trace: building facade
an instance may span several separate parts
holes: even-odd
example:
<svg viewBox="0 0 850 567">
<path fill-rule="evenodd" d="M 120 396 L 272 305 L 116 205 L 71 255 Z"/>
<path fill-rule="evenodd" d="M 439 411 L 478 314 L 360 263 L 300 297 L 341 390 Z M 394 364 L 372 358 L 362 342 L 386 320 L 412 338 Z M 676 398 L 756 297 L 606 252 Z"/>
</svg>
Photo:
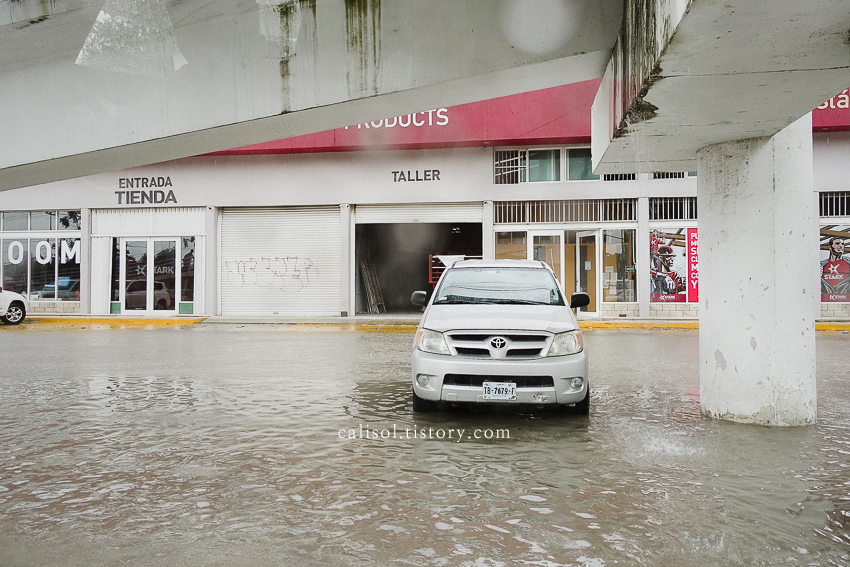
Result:
<svg viewBox="0 0 850 567">
<path fill-rule="evenodd" d="M 527 258 L 549 262 L 568 291 L 588 291 L 592 301 L 581 317 L 698 317 L 699 288 L 697 175 L 692 171 L 594 176 L 590 168 L 590 106 L 598 81 L 589 82 L 451 108 L 434 109 L 312 135 L 143 167 L 0 193 L 0 274 L 5 288 L 27 294 L 34 313 L 134 314 L 145 316 L 198 315 L 346 316 L 373 311 L 412 312 L 410 292 L 431 286 L 445 264 L 458 257 Z M 822 280 L 821 313 L 823 317 L 850 317 L 850 250 L 843 251 L 850 235 L 850 113 L 846 90 L 813 112 L 815 194 L 821 213 L 821 246 L 806 261 L 819 271 Z M 742 262 L 746 253 L 758 254 L 758 243 L 741 242 Z M 372 296 L 375 280 L 381 292 L 380 305 Z"/>
</svg>

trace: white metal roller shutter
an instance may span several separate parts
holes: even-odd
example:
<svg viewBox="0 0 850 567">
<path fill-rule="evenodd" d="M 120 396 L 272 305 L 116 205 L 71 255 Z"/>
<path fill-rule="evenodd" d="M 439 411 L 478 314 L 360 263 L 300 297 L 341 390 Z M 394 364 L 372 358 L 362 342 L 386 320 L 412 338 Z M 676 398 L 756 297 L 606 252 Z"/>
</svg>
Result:
<svg viewBox="0 0 850 567">
<path fill-rule="evenodd" d="M 338 207 L 285 209 L 225 209 L 222 213 L 221 232 L 221 315 L 340 316 L 340 211 Z"/>
<path fill-rule="evenodd" d="M 481 223 L 483 218 L 483 203 L 445 203 L 423 204 L 403 204 L 357 205 L 355 211 L 355 223 L 360 224 L 415 223 L 468 222 Z"/>
</svg>

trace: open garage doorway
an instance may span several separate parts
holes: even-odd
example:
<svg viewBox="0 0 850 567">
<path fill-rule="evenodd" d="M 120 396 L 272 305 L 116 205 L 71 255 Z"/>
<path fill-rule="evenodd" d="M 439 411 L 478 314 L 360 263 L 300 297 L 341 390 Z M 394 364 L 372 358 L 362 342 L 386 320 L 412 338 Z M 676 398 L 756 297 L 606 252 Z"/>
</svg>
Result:
<svg viewBox="0 0 850 567">
<path fill-rule="evenodd" d="M 361 271 L 362 261 L 371 262 L 374 266 L 387 314 L 415 313 L 421 311 L 409 301 L 413 291 L 431 289 L 429 263 L 433 255 L 478 257 L 482 256 L 482 223 L 451 223 L 357 224 L 355 238 L 356 276 L 355 285 L 356 313 L 361 314 L 369 312 Z"/>
</svg>

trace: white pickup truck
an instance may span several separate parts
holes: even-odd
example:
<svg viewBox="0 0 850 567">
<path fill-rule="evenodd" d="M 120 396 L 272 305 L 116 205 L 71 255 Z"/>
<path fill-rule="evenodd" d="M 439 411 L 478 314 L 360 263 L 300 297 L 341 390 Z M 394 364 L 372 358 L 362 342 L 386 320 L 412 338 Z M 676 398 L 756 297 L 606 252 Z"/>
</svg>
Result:
<svg viewBox="0 0 850 567">
<path fill-rule="evenodd" d="M 567 304 L 562 289 L 551 269 L 545 263 L 526 260 L 467 260 L 453 263 L 442 275 L 433 295 L 423 291 L 414 292 L 412 300 L 415 305 L 427 306 L 416 334 L 412 358 L 413 411 L 430 411 L 441 407 L 471 404 L 545 406 L 569 406 L 580 414 L 588 414 L 590 405 L 586 354 L 583 347 L 583 336 L 571 308 L 586 306 L 590 297 L 583 292 L 574 293 Z"/>
</svg>

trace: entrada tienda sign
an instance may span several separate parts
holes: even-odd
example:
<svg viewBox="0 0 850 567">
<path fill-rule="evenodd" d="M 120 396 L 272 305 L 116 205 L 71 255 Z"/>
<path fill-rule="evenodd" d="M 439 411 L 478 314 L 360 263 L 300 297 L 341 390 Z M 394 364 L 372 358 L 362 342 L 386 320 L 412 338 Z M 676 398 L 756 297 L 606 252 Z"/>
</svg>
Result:
<svg viewBox="0 0 850 567">
<path fill-rule="evenodd" d="M 171 187 L 172 183 L 170 177 L 136 177 L 134 178 L 119 178 L 118 184 L 120 191 L 115 191 L 117 198 L 117 204 L 122 205 L 160 204 L 177 203 L 177 199 L 172 189 L 165 192 L 164 188 Z"/>
</svg>

